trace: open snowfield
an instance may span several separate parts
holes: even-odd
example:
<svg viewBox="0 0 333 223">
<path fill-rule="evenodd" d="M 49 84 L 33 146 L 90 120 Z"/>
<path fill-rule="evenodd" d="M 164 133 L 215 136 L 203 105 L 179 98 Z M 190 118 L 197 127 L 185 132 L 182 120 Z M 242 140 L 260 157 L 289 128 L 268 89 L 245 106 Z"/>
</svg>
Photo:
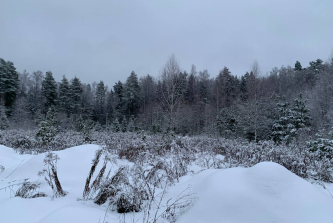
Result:
<svg viewBox="0 0 333 223">
<path fill-rule="evenodd" d="M 176 222 L 272 222 L 276 223 L 281 222 L 312 222 L 333 223 L 333 199 L 327 192 L 313 185 L 292 173 L 280 165 L 270 162 L 264 162 L 249 168 L 237 168 L 197 171 L 198 173 L 182 177 L 179 182 L 170 188 L 163 202 L 165 202 L 170 198 L 175 198 L 190 185 L 193 193 L 195 193 L 196 200 L 193 206 L 180 217 Z M 83 223 L 104 222 L 142 222 L 142 213 L 130 214 L 123 215 L 116 212 L 106 212 L 107 205 L 100 206 L 91 201 L 80 200 L 95 152 L 100 147 L 96 145 L 84 145 L 55 152 L 59 156 L 58 167 L 58 175 L 63 188 L 68 194 L 64 197 L 52 199 L 52 190 L 42 177 L 36 174 L 44 168 L 43 160 L 46 154 L 34 155 L 19 155 L 11 148 L 0 146 L 0 163 L 5 169 L 0 175 L 0 189 L 12 185 L 22 183 L 26 178 L 30 181 L 38 180 L 42 183 L 39 191 L 46 193 L 48 197 L 24 199 L 13 195 L 18 186 L 0 190 L 0 222 L 6 223 L 15 222 L 46 222 L 50 223 L 61 222 L 78 222 Z M 107 170 L 111 168 L 113 172 L 117 170 L 119 166 L 130 165 L 128 161 L 118 159 L 115 165 L 109 165 Z M 167 222 L 166 219 L 160 218 L 160 222 Z"/>
</svg>

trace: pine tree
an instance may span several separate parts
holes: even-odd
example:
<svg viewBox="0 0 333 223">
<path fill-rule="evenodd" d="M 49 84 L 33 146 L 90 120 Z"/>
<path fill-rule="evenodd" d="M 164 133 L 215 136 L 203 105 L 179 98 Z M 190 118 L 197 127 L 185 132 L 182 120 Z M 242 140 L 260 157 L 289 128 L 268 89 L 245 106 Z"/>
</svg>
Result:
<svg viewBox="0 0 333 223">
<path fill-rule="evenodd" d="M 113 87 L 114 91 L 115 105 L 115 116 L 119 118 L 118 119 L 122 117 L 122 116 L 125 112 L 124 111 L 124 102 L 123 104 L 124 97 L 124 93 L 123 86 L 122 82 L 118 81 Z"/>
<path fill-rule="evenodd" d="M 248 99 L 248 91 L 247 82 L 249 78 L 250 75 L 247 71 L 246 74 L 241 77 L 240 88 L 240 97 L 242 101 L 247 101 Z"/>
<path fill-rule="evenodd" d="M 120 127 L 119 119 L 116 117 L 113 122 L 112 125 L 112 131 L 115 132 L 120 132 L 121 128 Z"/>
<path fill-rule="evenodd" d="M 110 120 L 114 119 L 113 118 L 113 116 L 114 108 L 113 110 L 114 104 L 114 93 L 111 89 L 111 91 L 107 92 L 106 101 L 106 118 L 107 118 L 106 122 L 106 126 L 109 126 L 110 124 Z"/>
<path fill-rule="evenodd" d="M 303 100 L 303 97 L 301 93 L 299 96 L 299 97 L 294 100 L 294 107 L 292 108 L 293 116 L 293 123 L 295 126 L 296 130 L 306 127 L 310 126 L 310 119 L 311 119 L 308 113 L 309 111 L 306 107 L 306 101 Z"/>
<path fill-rule="evenodd" d="M 77 131 L 83 134 L 84 138 L 84 139 L 86 142 L 90 142 L 92 141 L 91 136 L 92 130 L 94 129 L 94 125 L 92 121 L 90 120 L 85 121 L 81 115 L 76 119 L 75 126 L 76 131 Z"/>
<path fill-rule="evenodd" d="M 105 112 L 106 92 L 106 88 L 103 81 L 100 81 L 100 82 L 97 86 L 95 97 L 95 114 L 96 120 L 100 122 L 101 124 L 105 124 Z"/>
<path fill-rule="evenodd" d="M 66 77 L 64 75 L 63 78 L 60 84 L 59 85 L 59 110 L 66 113 L 68 116 L 70 113 L 70 108 L 71 104 L 70 99 L 70 88 L 69 83 Z"/>
<path fill-rule="evenodd" d="M 18 93 L 19 81 L 18 73 L 17 73 L 13 63 L 9 61 L 7 62 L 4 60 L 0 58 L 0 105 L 4 105 L 6 107 L 6 111 L 9 116 L 13 110 L 13 105 L 16 99 L 17 93 Z"/>
<path fill-rule="evenodd" d="M 91 118 L 93 115 L 93 98 L 94 98 L 90 83 L 86 85 L 82 85 L 82 91 L 83 89 L 82 95 L 81 106 L 82 116 L 84 116 L 86 118 Z"/>
<path fill-rule="evenodd" d="M 187 103 L 188 101 L 189 105 L 193 105 L 195 103 L 195 99 L 196 91 L 195 93 L 196 82 L 194 74 L 191 74 L 189 77 L 187 88 L 186 95 Z"/>
<path fill-rule="evenodd" d="M 78 114 L 81 107 L 82 97 L 82 91 L 83 93 L 81 82 L 79 79 L 80 78 L 75 77 L 71 82 L 70 89 L 70 96 L 71 110 L 73 114 Z"/>
<path fill-rule="evenodd" d="M 305 101 L 303 100 L 302 95 L 298 95 L 300 96 L 294 100 L 294 105 L 291 109 L 289 103 L 279 103 L 278 105 L 279 119 L 274 123 L 272 137 L 275 142 L 279 142 L 284 141 L 288 143 L 297 136 L 300 130 L 306 127 L 310 127 L 310 117 L 308 114 L 308 110 L 306 107 Z"/>
<path fill-rule="evenodd" d="M 46 71 L 45 77 L 42 83 L 42 92 L 44 104 L 44 110 L 45 112 L 49 110 L 49 108 L 56 105 L 57 95 L 57 85 L 54 79 L 51 71 L 47 72 Z"/>
<path fill-rule="evenodd" d="M 217 117 L 216 122 L 216 126 L 218 131 L 220 135 L 226 138 L 235 136 L 235 135 L 237 128 L 237 123 L 234 109 L 230 109 L 224 108 L 225 109 L 221 109 L 219 114 Z"/>
<path fill-rule="evenodd" d="M 57 135 L 56 118 L 56 111 L 54 106 L 52 106 L 47 113 L 46 118 L 40 122 L 38 132 L 37 130 L 36 137 L 39 139 L 45 144 L 47 144 L 54 140 L 55 136 Z"/>
<path fill-rule="evenodd" d="M 141 89 L 139 85 L 137 76 L 134 71 L 132 71 L 130 76 L 127 79 L 124 90 L 124 98 L 125 110 L 127 115 L 136 115 L 138 114 L 142 99 L 141 94 Z"/>
</svg>

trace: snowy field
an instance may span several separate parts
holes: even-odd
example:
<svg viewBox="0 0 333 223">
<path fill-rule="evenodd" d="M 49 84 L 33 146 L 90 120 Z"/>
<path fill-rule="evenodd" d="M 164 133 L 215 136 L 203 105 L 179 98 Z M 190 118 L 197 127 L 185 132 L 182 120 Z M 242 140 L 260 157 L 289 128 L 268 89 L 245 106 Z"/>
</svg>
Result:
<svg viewBox="0 0 333 223">
<path fill-rule="evenodd" d="M 250 168 L 239 168 L 202 170 L 193 164 L 191 174 L 182 177 L 168 189 L 161 202 L 160 214 L 164 206 L 171 197 L 174 201 L 185 189 L 189 188 L 193 201 L 192 205 L 182 212 L 182 215 L 177 218 L 177 222 L 256 222 L 292 223 L 299 222 L 333 223 L 333 199 L 327 190 L 320 186 L 314 185 L 290 172 L 281 165 L 271 162 L 262 162 Z M 119 214 L 115 211 L 107 211 L 107 204 L 97 205 L 91 200 L 82 200 L 84 187 L 95 153 L 100 147 L 96 145 L 83 145 L 55 152 L 60 158 L 57 163 L 59 179 L 63 188 L 67 193 L 65 197 L 52 198 L 52 190 L 43 178 L 36 174 L 44 168 L 45 154 L 33 155 L 19 155 L 11 148 L 0 146 L 0 165 L 4 167 L 0 172 L 0 222 L 8 223 L 15 222 L 37 222 L 41 223 L 72 222 L 88 223 L 109 222 L 143 222 L 144 212 Z M 25 199 L 20 197 L 15 197 L 15 192 L 24 180 L 41 182 L 41 187 L 37 190 L 49 196 L 43 197 Z M 115 158 L 114 162 L 107 165 L 107 171 L 111 170 L 111 174 L 116 172 L 120 166 L 133 164 L 125 160 Z M 169 222 L 166 218 L 160 217 L 157 222 Z M 326 185 L 328 189 L 332 189 L 332 185 Z M 97 168 L 101 169 L 101 162 Z"/>
</svg>

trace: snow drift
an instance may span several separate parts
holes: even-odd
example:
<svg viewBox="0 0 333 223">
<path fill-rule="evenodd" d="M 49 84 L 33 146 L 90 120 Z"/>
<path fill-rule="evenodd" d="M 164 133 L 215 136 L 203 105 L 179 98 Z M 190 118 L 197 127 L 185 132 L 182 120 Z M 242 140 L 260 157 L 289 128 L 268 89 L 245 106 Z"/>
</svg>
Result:
<svg viewBox="0 0 333 223">
<path fill-rule="evenodd" d="M 179 222 L 251 222 L 303 222 L 333 222 L 333 199 L 306 181 L 297 176 L 278 164 L 270 162 L 264 162 L 247 169 L 241 168 L 237 168 L 221 170 L 209 170 L 203 172 L 184 183 L 194 185 L 194 190 L 198 195 L 200 200 L 185 214 L 179 220 Z"/>
</svg>

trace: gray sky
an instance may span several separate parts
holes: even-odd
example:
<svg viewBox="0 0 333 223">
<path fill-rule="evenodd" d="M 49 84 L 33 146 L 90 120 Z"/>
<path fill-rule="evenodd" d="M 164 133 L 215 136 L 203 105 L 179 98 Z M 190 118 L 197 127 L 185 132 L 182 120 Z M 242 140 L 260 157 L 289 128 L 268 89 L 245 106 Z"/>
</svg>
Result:
<svg viewBox="0 0 333 223">
<path fill-rule="evenodd" d="M 148 74 L 158 76 L 161 69 L 170 55 L 175 54 L 183 70 L 190 71 L 191 64 L 195 64 L 198 70 L 208 69 L 210 75 L 215 77 L 223 67 L 227 66 L 234 75 L 242 75 L 247 71 L 254 60 L 258 60 L 261 70 L 266 73 L 276 66 L 289 65 L 293 66 L 297 59 L 306 67 L 310 61 L 320 58 L 326 61 L 333 48 L 333 0 L 280 0 L 276 1 L 260 0 L 149 0 L 118 0 L 92 0 L 88 1 L 78 0 L 0 0 L 0 57 L 13 62 L 19 72 L 25 69 L 31 73 L 37 70 L 46 71 L 51 70 L 58 82 L 64 74 L 70 79 L 76 75 L 85 83 L 102 80 L 111 88 L 117 80 L 125 81 L 133 69 L 140 76 Z"/>
</svg>

